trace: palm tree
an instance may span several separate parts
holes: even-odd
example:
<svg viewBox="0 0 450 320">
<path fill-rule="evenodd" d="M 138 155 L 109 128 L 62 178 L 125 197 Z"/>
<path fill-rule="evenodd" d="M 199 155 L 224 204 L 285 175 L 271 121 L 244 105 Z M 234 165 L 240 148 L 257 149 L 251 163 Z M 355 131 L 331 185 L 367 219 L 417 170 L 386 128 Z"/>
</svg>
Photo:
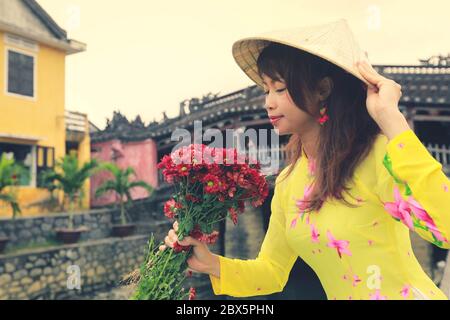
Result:
<svg viewBox="0 0 450 320">
<path fill-rule="evenodd" d="M 80 167 L 77 155 L 73 153 L 63 156 L 62 160 L 57 162 L 55 166 L 55 170 L 46 173 L 46 179 L 49 181 L 55 181 L 56 187 L 64 192 L 64 196 L 69 200 L 69 223 L 68 228 L 73 230 L 73 215 L 75 199 L 79 196 L 80 200 L 83 196 L 82 188 L 85 182 L 91 175 L 99 169 L 98 162 L 94 159 L 86 162 Z"/>
<path fill-rule="evenodd" d="M 96 190 L 96 197 L 98 197 L 109 191 L 113 191 L 117 194 L 119 198 L 119 202 L 121 213 L 121 222 L 124 226 L 127 222 L 125 212 L 125 204 L 124 199 L 126 196 L 126 201 L 130 202 L 132 199 L 130 192 L 133 188 L 137 187 L 141 187 L 145 189 L 149 194 L 152 192 L 153 188 L 148 184 L 144 181 L 139 180 L 137 181 L 130 181 L 130 177 L 136 173 L 132 167 L 128 167 L 124 169 L 119 168 L 116 164 L 112 163 L 102 163 L 101 168 L 106 170 L 113 174 L 113 179 L 107 180 Z"/>
<path fill-rule="evenodd" d="M 0 201 L 4 202 L 10 205 L 13 213 L 13 219 L 22 212 L 15 196 L 11 191 L 5 193 L 5 189 L 18 184 L 19 178 L 22 173 L 23 168 L 16 164 L 13 156 L 8 156 L 3 152 L 0 159 Z"/>
<path fill-rule="evenodd" d="M 23 168 L 16 163 L 13 156 L 9 156 L 5 153 L 2 153 L 0 160 L 0 202 L 4 202 L 10 205 L 12 210 L 13 228 L 13 233 L 15 233 L 16 226 L 15 221 L 16 216 L 21 213 L 20 207 L 15 195 L 11 190 L 5 191 L 6 188 L 14 186 L 19 184 L 20 177 L 23 172 Z M 0 253 L 4 253 L 3 252 L 6 246 L 10 239 L 9 237 L 0 237 Z"/>
<path fill-rule="evenodd" d="M 50 203 L 53 204 L 56 202 L 58 203 L 57 197 L 55 197 L 55 190 L 59 190 L 53 178 L 53 173 L 54 173 L 52 169 L 48 169 L 46 170 L 41 172 L 39 176 L 40 182 L 40 186 L 45 189 L 50 193 Z M 64 210 L 63 209 L 62 206 L 60 209 Z"/>
</svg>

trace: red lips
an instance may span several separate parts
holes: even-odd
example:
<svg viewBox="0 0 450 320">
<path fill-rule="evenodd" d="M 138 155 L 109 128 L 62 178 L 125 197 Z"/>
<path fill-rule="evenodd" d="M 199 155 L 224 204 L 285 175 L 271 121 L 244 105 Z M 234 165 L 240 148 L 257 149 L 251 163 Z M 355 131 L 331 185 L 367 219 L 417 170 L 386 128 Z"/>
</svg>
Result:
<svg viewBox="0 0 450 320">
<path fill-rule="evenodd" d="M 269 116 L 270 121 L 273 125 L 275 123 L 283 117 L 284 116 Z"/>
<path fill-rule="evenodd" d="M 269 119 L 272 120 L 276 120 L 281 118 L 284 116 L 270 116 Z"/>
</svg>

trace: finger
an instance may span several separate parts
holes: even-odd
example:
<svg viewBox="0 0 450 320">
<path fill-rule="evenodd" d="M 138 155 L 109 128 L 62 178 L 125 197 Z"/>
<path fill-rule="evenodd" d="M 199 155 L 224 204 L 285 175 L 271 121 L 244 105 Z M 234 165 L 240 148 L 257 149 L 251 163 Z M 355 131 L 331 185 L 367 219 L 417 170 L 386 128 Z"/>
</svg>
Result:
<svg viewBox="0 0 450 320">
<path fill-rule="evenodd" d="M 162 251 L 164 251 L 166 249 L 166 245 L 161 245 L 160 247 L 159 245 L 159 250 Z"/>
<path fill-rule="evenodd" d="M 178 221 L 175 221 L 173 225 L 175 231 L 178 231 Z"/>
<path fill-rule="evenodd" d="M 187 236 L 182 239 L 184 240 L 178 241 L 179 244 L 184 245 L 193 245 L 194 243 L 193 238 L 189 236 Z"/>
<path fill-rule="evenodd" d="M 178 240 L 178 238 L 174 230 L 172 229 L 171 229 L 168 234 L 170 240 L 174 242 Z"/>
<path fill-rule="evenodd" d="M 368 67 L 367 65 L 360 63 L 357 64 L 359 70 L 361 74 L 367 81 L 376 86 L 382 81 L 386 79 L 375 71 L 371 71 Z"/>
<path fill-rule="evenodd" d="M 366 61 L 365 60 L 363 64 L 371 70 L 371 71 L 376 73 L 379 74 L 373 67 L 371 64 Z"/>
<path fill-rule="evenodd" d="M 171 242 L 168 236 L 166 236 L 164 240 L 165 244 L 169 247 L 173 247 L 173 245 L 172 240 Z"/>
</svg>

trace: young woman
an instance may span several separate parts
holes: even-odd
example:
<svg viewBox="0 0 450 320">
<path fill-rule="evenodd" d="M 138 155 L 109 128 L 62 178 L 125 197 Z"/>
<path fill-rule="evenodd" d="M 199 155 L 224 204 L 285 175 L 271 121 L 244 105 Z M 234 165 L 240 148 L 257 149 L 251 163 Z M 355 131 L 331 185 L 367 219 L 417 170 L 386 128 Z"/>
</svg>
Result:
<svg viewBox="0 0 450 320">
<path fill-rule="evenodd" d="M 359 49 L 344 19 L 333 24 L 291 31 L 282 31 L 271 35 L 244 39 L 235 44 L 233 52 L 238 65 L 265 91 L 267 115 L 280 135 L 291 134 L 288 148 L 293 155 L 291 163 L 278 177 L 271 205 L 272 212 L 268 230 L 257 258 L 252 260 L 233 259 L 212 254 L 204 244 L 188 236 L 180 244 L 194 246 L 194 253 L 188 262 L 192 270 L 209 274 L 214 293 L 240 297 L 263 295 L 282 291 L 288 279 L 291 268 L 299 256 L 315 270 L 329 299 L 448 299 L 423 270 L 413 253 L 408 230 L 416 232 L 424 239 L 442 248 L 450 248 L 450 205 L 449 180 L 442 171 L 442 165 L 433 158 L 411 129 L 397 106 L 402 92 L 399 84 L 377 73 L 360 53 Z M 176 242 L 177 223 L 170 231 L 161 250 Z"/>
</svg>

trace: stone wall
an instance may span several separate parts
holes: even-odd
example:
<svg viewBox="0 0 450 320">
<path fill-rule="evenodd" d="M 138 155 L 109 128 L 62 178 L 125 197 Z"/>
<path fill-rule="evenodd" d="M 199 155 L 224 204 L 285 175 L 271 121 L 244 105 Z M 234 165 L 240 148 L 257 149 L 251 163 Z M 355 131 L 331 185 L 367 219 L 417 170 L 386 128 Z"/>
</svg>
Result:
<svg viewBox="0 0 450 320">
<path fill-rule="evenodd" d="M 53 240 L 55 236 L 55 229 L 59 228 L 63 228 L 67 226 L 69 215 L 68 213 L 59 213 L 57 214 L 49 214 L 37 217 L 19 217 L 14 220 L 3 218 L 0 219 L 0 237 L 6 237 L 10 238 L 9 246 L 19 246 L 26 245 L 30 243 L 38 244 Z M 89 231 L 83 233 L 80 240 L 82 241 L 106 238 L 110 236 L 111 228 L 112 224 L 116 222 L 118 218 L 118 211 L 114 209 L 99 209 L 95 210 L 74 213 L 74 227 L 83 226 L 89 227 Z"/>
<path fill-rule="evenodd" d="M 147 247 L 148 236 L 141 235 L 123 239 L 115 238 L 88 241 L 83 243 L 34 250 L 24 253 L 12 255 L 0 255 L 0 299 L 59 299 L 76 298 L 90 292 L 117 285 L 123 276 L 138 267 L 143 262 L 145 251 Z M 79 266 L 80 288 L 68 288 L 68 283 L 73 285 L 77 284 L 70 279 L 76 279 L 76 274 L 69 269 L 70 266 Z"/>
<path fill-rule="evenodd" d="M 0 237 L 7 237 L 11 239 L 7 247 L 25 246 L 31 243 L 36 245 L 43 244 L 55 239 L 55 229 L 67 227 L 69 217 L 69 213 L 53 213 L 40 216 L 26 217 L 18 217 L 14 220 L 7 218 L 0 218 Z M 80 241 L 100 239 L 110 237 L 112 225 L 120 222 L 120 211 L 113 206 L 85 211 L 74 212 L 74 227 L 85 226 L 90 230 L 81 234 Z M 153 221 L 160 221 L 165 219 L 162 209 L 158 215 L 155 210 L 159 206 L 150 198 L 145 199 L 133 202 L 132 206 L 128 208 L 128 217 L 130 221 L 138 224 L 137 234 L 148 234 L 152 227 Z"/>
</svg>

